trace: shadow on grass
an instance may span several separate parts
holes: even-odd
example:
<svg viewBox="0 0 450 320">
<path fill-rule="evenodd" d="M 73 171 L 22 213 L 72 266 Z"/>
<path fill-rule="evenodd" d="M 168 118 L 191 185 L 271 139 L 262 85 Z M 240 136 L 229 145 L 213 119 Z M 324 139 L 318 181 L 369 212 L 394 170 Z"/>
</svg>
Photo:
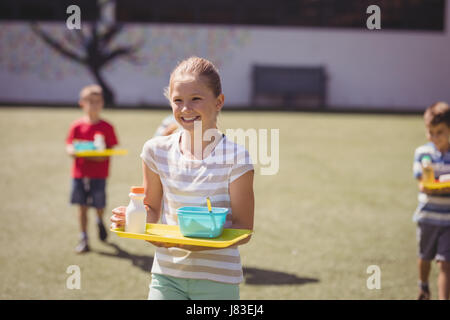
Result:
<svg viewBox="0 0 450 320">
<path fill-rule="evenodd" d="M 150 272 L 153 261 L 153 256 L 145 255 L 140 255 L 130 254 L 126 251 L 121 248 L 116 243 L 105 242 L 104 244 L 114 248 L 117 251 L 113 253 L 97 251 L 94 252 L 103 256 L 119 258 L 123 259 L 127 259 L 131 261 L 133 266 L 137 267 L 146 272 Z"/>
<path fill-rule="evenodd" d="M 258 268 L 244 267 L 243 269 L 245 281 L 246 284 L 253 285 L 301 285 L 309 283 L 316 283 L 320 280 L 313 278 L 306 278 L 295 276 L 297 275 L 278 271 L 260 269 Z"/>
<path fill-rule="evenodd" d="M 284 273 L 286 272 L 275 271 L 249 267 L 243 267 L 243 271 L 246 284 L 251 285 L 301 285 L 309 283 L 316 283 L 320 280 L 313 278 L 307 278 L 299 277 L 294 274 Z M 153 256 L 147 255 L 140 255 L 130 254 L 121 248 L 116 244 L 107 242 L 106 244 L 114 248 L 117 252 L 111 253 L 96 251 L 96 253 L 104 256 L 121 258 L 130 260 L 134 266 L 139 268 L 144 271 L 150 272 L 154 259 Z"/>
</svg>

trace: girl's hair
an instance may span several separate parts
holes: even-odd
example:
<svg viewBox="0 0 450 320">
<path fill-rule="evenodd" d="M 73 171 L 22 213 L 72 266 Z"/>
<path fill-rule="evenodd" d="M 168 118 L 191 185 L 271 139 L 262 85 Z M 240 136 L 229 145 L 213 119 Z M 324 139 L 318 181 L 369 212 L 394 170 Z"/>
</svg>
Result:
<svg viewBox="0 0 450 320">
<path fill-rule="evenodd" d="M 213 63 L 206 59 L 193 56 L 178 63 L 178 64 L 172 72 L 170 76 L 169 86 L 165 88 L 164 93 L 165 97 L 170 100 L 170 93 L 172 86 L 173 81 L 177 75 L 189 74 L 203 78 L 205 80 L 206 84 L 212 91 L 217 98 L 222 92 L 221 83 L 219 74 L 218 70 Z"/>
<path fill-rule="evenodd" d="M 427 108 L 424 114 L 424 120 L 426 125 L 433 125 L 433 126 L 437 125 L 441 123 L 445 123 L 449 128 L 450 126 L 450 109 L 449 105 L 445 102 L 437 102 Z"/>
</svg>

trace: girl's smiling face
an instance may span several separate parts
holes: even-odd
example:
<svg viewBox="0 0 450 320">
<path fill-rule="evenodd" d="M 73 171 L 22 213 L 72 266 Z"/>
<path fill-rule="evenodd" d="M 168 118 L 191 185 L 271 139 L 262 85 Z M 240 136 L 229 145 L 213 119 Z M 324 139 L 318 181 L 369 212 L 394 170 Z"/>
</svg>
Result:
<svg viewBox="0 0 450 320">
<path fill-rule="evenodd" d="M 202 129 L 204 133 L 207 129 L 216 128 L 217 116 L 224 103 L 224 95 L 222 94 L 216 97 L 211 89 L 207 85 L 203 78 L 191 75 L 177 75 L 173 80 L 170 87 L 170 101 L 174 116 L 176 120 L 186 131 L 194 131 L 194 121 L 202 121 Z"/>
</svg>

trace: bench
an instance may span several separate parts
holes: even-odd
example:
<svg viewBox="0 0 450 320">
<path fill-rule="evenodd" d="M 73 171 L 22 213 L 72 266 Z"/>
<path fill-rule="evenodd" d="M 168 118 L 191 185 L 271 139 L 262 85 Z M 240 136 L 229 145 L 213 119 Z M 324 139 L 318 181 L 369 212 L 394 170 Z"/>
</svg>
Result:
<svg viewBox="0 0 450 320">
<path fill-rule="evenodd" d="M 254 65 L 252 72 L 253 83 L 252 102 L 253 106 L 267 106 L 287 108 L 293 108 L 297 107 L 304 108 L 324 108 L 326 103 L 326 77 L 324 67 L 292 67 L 268 66 Z"/>
</svg>

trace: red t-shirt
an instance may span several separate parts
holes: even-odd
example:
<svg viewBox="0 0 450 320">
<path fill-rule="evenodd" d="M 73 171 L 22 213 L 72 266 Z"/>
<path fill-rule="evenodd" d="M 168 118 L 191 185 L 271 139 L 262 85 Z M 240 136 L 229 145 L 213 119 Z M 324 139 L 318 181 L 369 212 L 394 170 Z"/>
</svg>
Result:
<svg viewBox="0 0 450 320">
<path fill-rule="evenodd" d="M 76 120 L 71 124 L 66 140 L 66 144 L 72 144 L 73 140 L 92 141 L 94 140 L 94 134 L 98 132 L 104 133 L 106 148 L 111 148 L 119 143 L 115 134 L 113 126 L 106 121 L 102 120 L 94 124 L 88 122 L 83 118 Z M 72 178 L 79 178 L 87 177 L 92 178 L 108 178 L 109 162 L 109 157 L 104 161 L 101 162 L 89 160 L 89 158 L 80 157 L 76 157 L 73 163 L 72 170 Z"/>
</svg>

